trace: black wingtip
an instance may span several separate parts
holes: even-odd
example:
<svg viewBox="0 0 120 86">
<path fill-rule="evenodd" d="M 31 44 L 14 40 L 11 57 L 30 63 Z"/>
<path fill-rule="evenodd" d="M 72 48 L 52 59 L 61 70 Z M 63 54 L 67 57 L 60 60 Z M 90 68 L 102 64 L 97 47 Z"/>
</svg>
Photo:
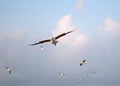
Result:
<svg viewBox="0 0 120 86">
<path fill-rule="evenodd" d="M 35 44 L 30 44 L 30 46 L 32 46 L 40 44 L 41 43 L 33 43 Z"/>
<path fill-rule="evenodd" d="M 30 44 L 27 46 L 34 46 L 34 44 Z"/>
<path fill-rule="evenodd" d="M 82 63 L 80 63 L 80 66 L 82 66 Z"/>
<path fill-rule="evenodd" d="M 76 30 L 75 28 L 74 30 L 72 30 L 66 33 L 68 34 Z"/>
</svg>

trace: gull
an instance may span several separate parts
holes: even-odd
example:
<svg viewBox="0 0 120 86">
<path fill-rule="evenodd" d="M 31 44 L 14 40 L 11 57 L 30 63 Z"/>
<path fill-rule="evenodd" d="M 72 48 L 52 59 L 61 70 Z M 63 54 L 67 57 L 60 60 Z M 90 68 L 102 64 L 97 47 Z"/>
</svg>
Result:
<svg viewBox="0 0 120 86">
<path fill-rule="evenodd" d="M 49 39 L 44 40 L 36 42 L 36 43 L 30 45 L 32 46 L 40 44 L 47 42 L 50 42 L 56 46 L 57 42 L 58 43 L 57 39 L 61 38 L 61 37 L 66 35 L 76 30 L 74 28 L 74 30 L 64 33 L 61 34 L 55 37 L 53 37 Z"/>
<path fill-rule="evenodd" d="M 45 50 L 43 46 L 40 46 L 41 50 L 44 51 Z"/>
<path fill-rule="evenodd" d="M 62 72 L 60 72 L 58 73 L 59 77 L 63 77 L 67 75 Z"/>
<path fill-rule="evenodd" d="M 80 86 L 81 79 L 82 80 L 85 78 L 82 74 L 82 76 L 78 74 L 77 73 L 74 77 L 78 83 L 77 82 L 77 86 Z"/>
<path fill-rule="evenodd" d="M 7 70 L 10 75 L 12 71 L 9 67 L 8 67 L 6 67 L 6 71 Z"/>
<path fill-rule="evenodd" d="M 84 79 L 85 77 L 86 76 L 81 76 L 78 74 L 76 74 L 75 78 L 76 78 L 80 81 Z"/>
<path fill-rule="evenodd" d="M 86 60 L 85 59 L 80 62 L 80 66 L 83 66 L 81 65 L 85 64 Z"/>
</svg>

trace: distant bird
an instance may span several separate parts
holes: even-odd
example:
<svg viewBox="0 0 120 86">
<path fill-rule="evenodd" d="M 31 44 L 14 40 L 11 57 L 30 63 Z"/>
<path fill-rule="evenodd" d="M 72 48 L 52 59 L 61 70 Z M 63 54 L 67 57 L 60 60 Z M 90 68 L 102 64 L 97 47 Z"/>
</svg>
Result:
<svg viewBox="0 0 120 86">
<path fill-rule="evenodd" d="M 6 67 L 6 72 L 7 70 L 10 75 L 12 72 L 12 70 L 8 67 Z"/>
<path fill-rule="evenodd" d="M 80 81 L 84 79 L 85 77 L 86 76 L 81 76 L 78 74 L 76 74 L 75 78 L 76 78 Z"/>
<path fill-rule="evenodd" d="M 85 59 L 80 62 L 80 66 L 83 66 L 81 65 L 85 64 L 86 60 Z"/>
<path fill-rule="evenodd" d="M 41 50 L 44 51 L 45 50 L 43 46 L 40 46 Z"/>
<path fill-rule="evenodd" d="M 43 40 L 36 43 L 29 45 L 32 46 L 40 44 L 47 42 L 50 42 L 56 46 L 57 42 L 58 43 L 57 39 L 59 39 L 59 38 L 68 34 L 76 30 L 74 30 L 64 33 L 61 34 L 55 37 L 53 37 L 50 39 Z"/>
<path fill-rule="evenodd" d="M 59 77 L 61 77 L 68 76 L 62 72 L 60 72 L 58 73 Z"/>
</svg>

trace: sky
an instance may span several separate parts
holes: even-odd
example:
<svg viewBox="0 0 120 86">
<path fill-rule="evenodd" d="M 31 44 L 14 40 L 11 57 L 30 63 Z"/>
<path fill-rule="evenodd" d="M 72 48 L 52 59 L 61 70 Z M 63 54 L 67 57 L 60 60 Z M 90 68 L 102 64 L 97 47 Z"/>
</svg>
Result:
<svg viewBox="0 0 120 86">
<path fill-rule="evenodd" d="M 120 86 L 120 67 L 119 69 L 120 61 L 119 63 L 120 57 L 120 0 L 68 0 L 42 0 L 44 1 L 38 0 L 0 0 L 0 86 L 79 86 L 79 81 L 81 86 Z M 77 29 L 75 31 L 59 39 L 56 47 L 50 43 L 43 44 L 34 46 L 28 46 L 30 44 L 46 39 L 53 37 L 65 32 L 73 30 L 73 29 Z M 59 78 L 58 72 L 63 72 L 67 76 Z M 5 68 L 7 66 L 11 68 L 12 72 L 10 75 Z M 84 59 L 86 59 L 86 63 L 80 67 L 80 62 Z M 41 50 L 41 45 L 44 47 L 44 51 Z M 85 77 L 81 80 L 79 80 L 80 77 Z"/>
</svg>

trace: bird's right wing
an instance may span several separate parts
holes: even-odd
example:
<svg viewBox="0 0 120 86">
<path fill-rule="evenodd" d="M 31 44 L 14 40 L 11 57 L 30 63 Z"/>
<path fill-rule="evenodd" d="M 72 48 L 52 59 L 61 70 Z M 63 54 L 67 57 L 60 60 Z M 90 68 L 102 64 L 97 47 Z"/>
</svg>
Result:
<svg viewBox="0 0 120 86">
<path fill-rule="evenodd" d="M 74 30 L 64 33 L 61 34 L 55 37 L 55 39 L 57 39 L 70 33 L 76 30 L 74 28 Z"/>
<path fill-rule="evenodd" d="M 40 44 L 47 42 L 50 42 L 52 40 L 48 39 L 47 40 L 43 40 L 33 44 L 30 44 L 30 46 L 32 46 Z"/>
</svg>

